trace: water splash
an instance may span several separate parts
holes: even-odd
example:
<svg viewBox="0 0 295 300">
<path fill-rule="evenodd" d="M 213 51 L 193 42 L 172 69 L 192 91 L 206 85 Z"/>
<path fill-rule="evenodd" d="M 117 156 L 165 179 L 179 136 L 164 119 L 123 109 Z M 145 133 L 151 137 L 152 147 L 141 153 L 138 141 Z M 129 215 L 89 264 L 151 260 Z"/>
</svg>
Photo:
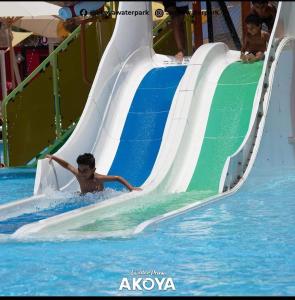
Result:
<svg viewBox="0 0 295 300">
<path fill-rule="evenodd" d="M 114 197 L 119 195 L 123 193 L 122 191 L 118 191 L 107 189 L 105 191 L 96 193 L 88 193 L 82 196 L 78 193 L 74 193 L 57 191 L 49 188 L 46 190 L 46 194 L 44 198 L 41 198 L 37 205 L 36 205 L 30 209 L 30 212 L 26 211 L 26 212 L 20 215 L 13 217 L 7 219 L 0 222 L 0 234 L 11 234 L 21 227 L 25 225 L 58 215 L 70 211 L 94 204 Z"/>
</svg>

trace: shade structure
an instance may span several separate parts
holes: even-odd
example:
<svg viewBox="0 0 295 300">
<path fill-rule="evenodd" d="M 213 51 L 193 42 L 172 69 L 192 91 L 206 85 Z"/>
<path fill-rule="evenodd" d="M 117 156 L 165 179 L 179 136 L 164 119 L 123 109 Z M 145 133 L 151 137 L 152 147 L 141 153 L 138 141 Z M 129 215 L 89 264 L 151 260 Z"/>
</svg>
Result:
<svg viewBox="0 0 295 300">
<path fill-rule="evenodd" d="M 24 40 L 33 34 L 32 32 L 18 32 L 12 31 L 13 38 L 12 42 L 12 46 L 14 47 L 16 46 Z"/>
<path fill-rule="evenodd" d="M 35 17 L 24 17 L 14 22 L 14 26 L 30 31 L 37 35 L 44 36 L 48 38 L 59 38 L 58 33 L 58 25 L 61 21 L 58 19 L 52 16 L 39 16 Z"/>
<path fill-rule="evenodd" d="M 61 7 L 44 1 L 0 1 L 0 17 L 22 17 L 39 16 L 58 15 L 58 11 Z"/>
<path fill-rule="evenodd" d="M 23 17 L 45 16 L 48 15 L 58 15 L 59 8 L 61 7 L 47 2 L 41 1 L 12 1 L 14 2 L 6 1 L 0 1 L 0 21 L 6 24 L 11 33 L 11 27 L 14 22 Z M 12 41 L 9 33 L 10 62 L 10 66 L 12 77 L 12 87 L 15 88 L 15 84 L 14 73 L 13 67 L 15 59 L 15 55 L 13 50 Z"/>
</svg>

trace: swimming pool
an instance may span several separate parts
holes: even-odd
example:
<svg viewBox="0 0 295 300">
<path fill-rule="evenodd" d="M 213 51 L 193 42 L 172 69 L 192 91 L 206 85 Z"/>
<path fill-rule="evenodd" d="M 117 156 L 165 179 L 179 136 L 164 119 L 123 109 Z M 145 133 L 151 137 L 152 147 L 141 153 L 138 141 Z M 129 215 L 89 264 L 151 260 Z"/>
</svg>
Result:
<svg viewBox="0 0 295 300">
<path fill-rule="evenodd" d="M 254 186 L 255 191 L 247 190 L 242 193 L 168 220 L 148 228 L 140 235 L 126 239 L 114 239 L 44 242 L 18 242 L 1 240 L 0 245 L 0 295 L 212 295 L 293 295 L 295 291 L 295 237 L 294 230 L 295 222 L 294 169 L 280 175 L 264 179 L 265 183 Z M 128 277 L 133 270 L 165 272 L 167 276 L 173 278 L 176 291 L 118 291 L 123 277 Z M 3 169 L 0 175 L 1 203 L 3 203 L 27 196 L 33 189 L 33 170 L 29 172 L 20 169 L 8 170 Z M 1 194 L 4 187 L 8 193 Z M 12 171 L 13 176 L 9 177 Z"/>
<path fill-rule="evenodd" d="M 36 169 L 18 169 L 14 168 L 8 169 L 4 168 L 0 170 L 0 205 L 11 201 L 17 199 L 19 199 L 31 196 L 33 192 L 34 182 Z"/>
</svg>

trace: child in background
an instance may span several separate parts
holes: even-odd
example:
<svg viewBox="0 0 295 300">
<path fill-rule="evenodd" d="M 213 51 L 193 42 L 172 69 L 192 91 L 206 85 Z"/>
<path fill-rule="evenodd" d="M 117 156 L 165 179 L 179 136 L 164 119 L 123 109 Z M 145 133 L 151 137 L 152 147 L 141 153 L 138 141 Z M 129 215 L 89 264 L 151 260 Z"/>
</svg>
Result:
<svg viewBox="0 0 295 300">
<path fill-rule="evenodd" d="M 245 21 L 247 30 L 242 47 L 241 51 L 241 55 L 240 57 L 243 62 L 253 62 L 264 59 L 264 53 L 267 48 L 267 43 L 270 37 L 269 33 L 262 30 L 262 20 L 256 15 L 251 14 L 246 17 Z"/>
<path fill-rule="evenodd" d="M 78 168 L 76 168 L 67 162 L 55 156 L 51 155 L 46 155 L 49 161 L 53 160 L 60 164 L 63 167 L 73 173 L 76 177 L 79 183 L 81 191 L 81 195 L 90 192 L 98 192 L 104 190 L 104 182 L 117 181 L 126 186 L 129 191 L 136 190 L 141 190 L 140 188 L 134 187 L 128 183 L 125 179 L 119 176 L 111 176 L 103 175 L 95 173 L 96 168 L 95 167 L 95 159 L 92 154 L 86 152 L 85 154 L 78 156 L 77 160 Z"/>
<path fill-rule="evenodd" d="M 260 17 L 262 21 L 263 22 L 261 23 L 266 25 L 268 29 L 268 33 L 271 33 L 274 23 L 276 15 L 277 10 L 275 6 L 268 1 L 261 0 L 259 1 L 252 1 L 252 8 L 250 14 L 252 14 L 256 15 Z"/>
</svg>

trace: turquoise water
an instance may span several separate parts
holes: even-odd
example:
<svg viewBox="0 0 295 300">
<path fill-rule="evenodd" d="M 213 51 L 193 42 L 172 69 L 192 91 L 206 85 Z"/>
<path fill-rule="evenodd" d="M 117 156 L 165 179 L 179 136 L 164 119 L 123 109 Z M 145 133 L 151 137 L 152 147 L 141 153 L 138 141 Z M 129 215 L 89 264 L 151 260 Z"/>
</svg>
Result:
<svg viewBox="0 0 295 300">
<path fill-rule="evenodd" d="M 34 182 L 35 176 L 35 169 L 17 169 L 11 168 L 13 169 L 2 168 L 0 171 L 0 205 L 11 201 L 17 199 L 19 199 L 31 196 L 33 193 Z"/>
<path fill-rule="evenodd" d="M 295 295 L 295 197 L 294 193 L 295 169 L 272 178 L 265 178 L 262 184 L 253 184 L 252 189 L 201 208 L 152 226 L 138 236 L 128 239 L 85 240 L 69 242 L 0 242 L 0 295 L 210 295 Z M 163 272 L 173 279 L 176 291 L 118 291 L 123 277 L 129 277 L 131 271 L 143 271 Z M 1 197 L 2 202 L 11 201 L 13 197 L 18 198 L 21 193 L 14 194 L 15 188 L 23 182 L 29 189 L 28 179 L 15 177 L 9 180 L 2 180 L 3 171 L 0 178 L 0 187 L 5 186 L 11 193 Z"/>
<path fill-rule="evenodd" d="M 34 182 L 35 174 L 35 169 L 13 169 L 0 168 L 0 205 L 8 202 L 12 200 L 18 199 L 32 195 L 33 191 Z M 0 162 L 3 162 L 3 144 L 0 140 Z"/>
</svg>

